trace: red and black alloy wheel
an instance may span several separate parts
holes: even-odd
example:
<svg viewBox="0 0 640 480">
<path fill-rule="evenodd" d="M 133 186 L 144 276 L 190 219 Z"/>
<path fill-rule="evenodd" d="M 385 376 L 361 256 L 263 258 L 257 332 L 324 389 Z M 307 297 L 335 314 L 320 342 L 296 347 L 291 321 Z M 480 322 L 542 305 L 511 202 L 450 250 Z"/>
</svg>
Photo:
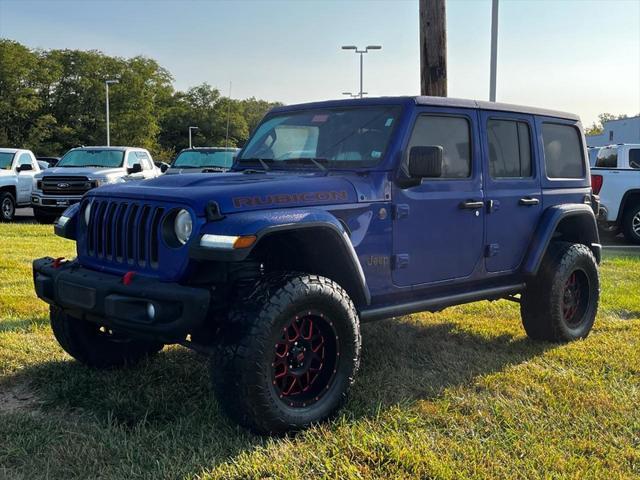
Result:
<svg viewBox="0 0 640 480">
<path fill-rule="evenodd" d="M 283 329 L 279 340 L 275 343 L 272 367 L 272 384 L 276 394 L 285 404 L 291 407 L 307 407 L 318 401 L 330 387 L 336 372 L 340 354 L 339 341 L 332 320 L 326 317 L 324 313 L 312 310 L 308 310 L 295 314 Z"/>
<path fill-rule="evenodd" d="M 588 304 L 589 286 L 588 279 L 583 271 L 577 270 L 571 273 L 567 279 L 564 286 L 562 301 L 562 311 L 564 320 L 568 325 L 573 327 L 579 325 L 582 321 Z"/>
</svg>

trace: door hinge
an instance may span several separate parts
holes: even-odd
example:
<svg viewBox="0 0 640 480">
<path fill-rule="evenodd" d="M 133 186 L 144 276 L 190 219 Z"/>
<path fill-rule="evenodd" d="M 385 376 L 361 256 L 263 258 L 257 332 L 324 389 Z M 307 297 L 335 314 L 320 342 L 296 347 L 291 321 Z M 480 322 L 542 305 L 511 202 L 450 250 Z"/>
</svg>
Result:
<svg viewBox="0 0 640 480">
<path fill-rule="evenodd" d="M 499 252 L 499 248 L 500 248 L 498 243 L 494 243 L 486 245 L 485 250 L 485 257 L 490 257 L 497 256 Z"/>
<path fill-rule="evenodd" d="M 397 270 L 398 269 L 403 269 L 408 267 L 409 263 L 409 254 L 397 254 L 392 256 L 392 268 Z"/>
<path fill-rule="evenodd" d="M 394 219 L 401 219 L 405 218 L 409 216 L 410 209 L 408 204 L 396 204 L 394 207 Z"/>
</svg>

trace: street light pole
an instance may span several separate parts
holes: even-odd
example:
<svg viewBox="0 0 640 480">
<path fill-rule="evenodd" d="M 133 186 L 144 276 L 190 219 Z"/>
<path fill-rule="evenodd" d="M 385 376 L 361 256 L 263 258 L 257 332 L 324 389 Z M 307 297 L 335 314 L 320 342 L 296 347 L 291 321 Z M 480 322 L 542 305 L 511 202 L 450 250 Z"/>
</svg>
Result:
<svg viewBox="0 0 640 480">
<path fill-rule="evenodd" d="M 190 126 L 188 130 L 189 142 L 189 147 L 191 150 L 192 146 L 192 130 L 196 130 L 200 128 L 198 127 Z"/>
<path fill-rule="evenodd" d="M 109 84 L 116 84 L 120 81 L 113 79 L 111 80 L 105 80 L 106 98 L 106 133 L 107 141 L 106 145 L 110 147 L 110 120 L 109 115 L 110 117 L 109 110 Z"/>
<path fill-rule="evenodd" d="M 363 98 L 365 93 L 363 90 L 363 54 L 367 53 L 371 50 L 379 50 L 383 47 L 379 45 L 370 45 L 366 47 L 362 50 L 358 49 L 358 47 L 351 45 L 347 45 L 340 47 L 344 50 L 352 50 L 356 53 L 360 55 L 360 85 L 359 98 Z"/>
<path fill-rule="evenodd" d="M 348 96 L 351 98 L 360 98 L 360 94 L 358 93 L 355 94 L 351 92 L 342 92 L 342 95 Z M 361 92 L 364 94 L 362 95 L 366 95 L 369 93 L 365 92 Z"/>
</svg>

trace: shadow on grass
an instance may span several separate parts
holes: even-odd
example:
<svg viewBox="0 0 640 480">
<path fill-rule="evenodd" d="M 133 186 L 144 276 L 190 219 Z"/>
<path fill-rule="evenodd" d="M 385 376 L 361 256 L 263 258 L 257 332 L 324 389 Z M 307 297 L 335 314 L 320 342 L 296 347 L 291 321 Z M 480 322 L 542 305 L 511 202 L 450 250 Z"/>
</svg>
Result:
<svg viewBox="0 0 640 480">
<path fill-rule="evenodd" d="M 125 437 L 128 443 L 135 443 L 129 436 L 135 436 L 143 447 L 136 452 L 137 462 L 156 465 L 152 469 L 177 468 L 183 474 L 196 474 L 265 443 L 265 439 L 251 435 L 226 419 L 217 406 L 209 385 L 206 359 L 192 352 L 178 348 L 169 348 L 158 356 L 135 368 L 116 371 L 93 371 L 72 361 L 49 362 L 25 368 L 5 382 L 26 382 L 33 387 L 43 404 L 43 409 L 72 418 L 77 414 L 103 437 Z M 454 324 L 442 323 L 425 325 L 387 320 L 379 323 L 363 326 L 364 347 L 361 371 L 344 414 L 349 418 L 363 418 L 396 404 L 437 397 L 445 388 L 470 382 L 476 377 L 520 363 L 540 354 L 553 345 L 533 343 L 523 338 L 510 336 L 486 337 L 458 330 Z M 64 441 L 73 442 L 88 441 L 79 433 L 73 436 L 67 432 L 82 428 L 82 424 L 60 426 L 65 433 Z"/>
</svg>

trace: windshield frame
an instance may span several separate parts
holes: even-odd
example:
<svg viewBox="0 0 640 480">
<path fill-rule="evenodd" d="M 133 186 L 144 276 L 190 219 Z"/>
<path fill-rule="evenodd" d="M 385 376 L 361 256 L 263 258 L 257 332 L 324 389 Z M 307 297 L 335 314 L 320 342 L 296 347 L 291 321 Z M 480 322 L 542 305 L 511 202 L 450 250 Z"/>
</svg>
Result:
<svg viewBox="0 0 640 480">
<path fill-rule="evenodd" d="M 403 121 L 406 110 L 405 105 L 401 103 L 372 103 L 368 104 L 328 105 L 321 106 L 312 104 L 295 106 L 291 108 L 279 108 L 267 114 L 257 126 L 243 147 L 238 153 L 232 168 L 233 171 L 252 170 L 256 168 L 263 170 L 278 170 L 282 171 L 297 170 L 332 171 L 369 170 L 376 169 L 387 162 L 389 152 L 396 139 L 399 124 Z M 353 111 L 355 110 L 379 110 L 382 117 L 386 114 L 393 117 L 393 122 L 384 149 L 375 161 L 361 160 L 335 160 L 318 157 L 292 157 L 282 160 L 275 160 L 267 158 L 257 159 L 247 158 L 243 163 L 243 158 L 254 137 L 259 133 L 264 124 L 278 117 L 287 117 L 312 113 L 319 115 L 329 112 Z M 319 168 L 318 162 L 325 168 Z M 267 169 L 262 163 L 267 163 Z"/>
<path fill-rule="evenodd" d="M 65 168 L 123 168 L 125 159 L 126 150 L 115 149 L 101 148 L 103 149 L 98 148 L 94 149 L 85 148 L 81 149 L 74 149 L 70 150 L 64 154 L 62 158 L 57 162 L 56 167 Z M 66 158 L 76 152 L 116 152 L 121 154 L 121 159 L 118 165 L 100 165 L 98 166 L 94 164 L 82 165 L 65 165 L 63 164 Z"/>
</svg>

